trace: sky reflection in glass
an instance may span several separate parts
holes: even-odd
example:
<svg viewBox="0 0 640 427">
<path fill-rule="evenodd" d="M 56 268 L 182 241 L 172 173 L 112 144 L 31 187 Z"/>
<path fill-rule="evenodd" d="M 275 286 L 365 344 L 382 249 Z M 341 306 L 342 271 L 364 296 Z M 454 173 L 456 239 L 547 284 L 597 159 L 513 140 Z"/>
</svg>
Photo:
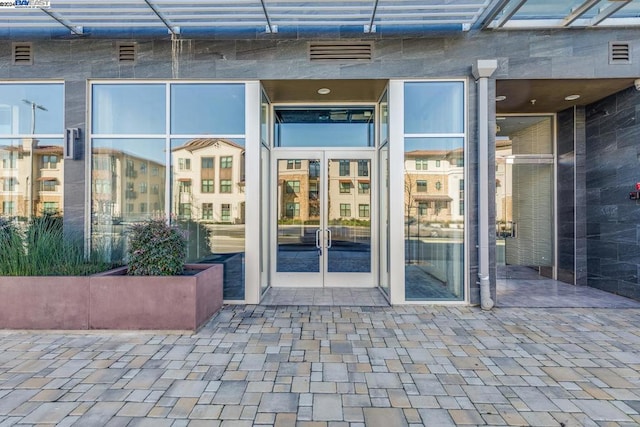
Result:
<svg viewBox="0 0 640 427">
<path fill-rule="evenodd" d="M 0 84 L 0 134 L 10 135 L 27 134 L 62 134 L 64 129 L 64 84 Z"/>
</svg>

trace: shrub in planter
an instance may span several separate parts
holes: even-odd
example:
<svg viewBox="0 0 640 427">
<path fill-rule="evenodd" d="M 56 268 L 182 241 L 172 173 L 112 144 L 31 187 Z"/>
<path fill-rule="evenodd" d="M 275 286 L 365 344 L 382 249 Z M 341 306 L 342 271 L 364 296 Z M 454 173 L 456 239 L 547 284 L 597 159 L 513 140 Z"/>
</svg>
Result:
<svg viewBox="0 0 640 427">
<path fill-rule="evenodd" d="M 150 275 L 157 276 L 180 275 L 183 270 L 184 263 L 186 259 L 186 239 L 179 229 L 169 224 L 163 219 L 150 219 L 131 226 L 129 239 L 128 258 L 128 275 Z"/>
</svg>

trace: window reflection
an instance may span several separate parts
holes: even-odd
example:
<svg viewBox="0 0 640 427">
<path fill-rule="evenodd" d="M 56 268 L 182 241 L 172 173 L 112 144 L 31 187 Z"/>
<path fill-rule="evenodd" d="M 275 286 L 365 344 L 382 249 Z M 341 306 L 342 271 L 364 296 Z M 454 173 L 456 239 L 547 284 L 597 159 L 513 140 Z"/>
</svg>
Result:
<svg viewBox="0 0 640 427">
<path fill-rule="evenodd" d="M 244 134 L 245 124 L 244 99 L 244 84 L 172 84 L 171 89 L 171 133 L 176 134 L 234 134 L 239 135 Z"/>
<path fill-rule="evenodd" d="M 30 84 L 13 83 L 0 85 L 0 137 L 0 186 L 0 215 L 26 221 L 31 217 L 46 213 L 63 214 L 64 165 L 62 159 L 63 113 L 64 109 L 63 92 L 65 87 L 61 84 Z"/>
<path fill-rule="evenodd" d="M 64 166 L 62 159 L 62 139 L 47 139 L 23 138 L 21 139 L 8 139 L 0 140 L 0 177 L 2 181 L 0 189 L 0 215 L 7 217 L 15 217 L 25 220 L 32 216 L 38 216 L 44 213 L 63 214 Z"/>
<path fill-rule="evenodd" d="M 93 139 L 91 173 L 92 199 L 92 238 L 93 244 L 110 254 L 112 260 L 122 260 L 124 256 L 124 238 L 126 227 L 132 223 L 144 220 L 152 216 L 161 216 L 165 214 L 165 162 L 164 151 L 165 141 L 161 139 Z M 148 175 L 147 170 L 157 171 Z"/>
<path fill-rule="evenodd" d="M 443 299 L 455 300 L 463 298 L 463 287 L 464 201 L 464 154 L 462 138 L 405 138 L 404 174 L 405 260 L 406 300 Z"/>
<path fill-rule="evenodd" d="M 243 268 L 245 241 L 245 151 L 243 139 L 208 138 L 196 138 L 194 139 L 174 139 L 171 143 L 171 153 L 172 169 L 171 177 L 172 199 L 171 204 L 176 223 L 187 232 L 189 237 L 188 260 L 192 262 L 219 262 L 225 264 L 225 299 L 242 298 L 244 294 Z"/>
</svg>

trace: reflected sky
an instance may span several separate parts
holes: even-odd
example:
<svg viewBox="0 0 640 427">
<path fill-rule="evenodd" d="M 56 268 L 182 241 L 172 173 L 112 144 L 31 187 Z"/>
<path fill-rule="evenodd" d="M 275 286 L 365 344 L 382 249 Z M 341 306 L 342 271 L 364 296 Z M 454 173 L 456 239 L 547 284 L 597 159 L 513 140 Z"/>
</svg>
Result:
<svg viewBox="0 0 640 427">
<path fill-rule="evenodd" d="M 404 94 L 405 120 L 405 133 L 464 133 L 464 86 L 463 82 L 406 82 Z"/>
<path fill-rule="evenodd" d="M 146 159 L 164 165 L 165 163 L 165 139 L 93 139 L 93 150 L 100 148 L 105 148 L 124 153 L 130 156 Z"/>
<path fill-rule="evenodd" d="M 173 84 L 171 88 L 171 106 L 172 110 L 171 125 L 171 133 L 178 134 L 244 134 L 245 120 L 244 84 Z"/>
<path fill-rule="evenodd" d="M 419 150 L 447 150 L 462 149 L 464 145 L 464 138 L 405 138 L 405 152 L 409 152 Z"/>
<path fill-rule="evenodd" d="M 171 140 L 171 148 L 172 150 L 180 147 L 194 140 L 193 138 L 175 138 Z M 245 139 L 241 138 L 216 138 L 212 137 L 213 140 L 222 139 L 226 141 L 230 141 L 240 146 L 245 147 Z M 196 139 L 208 139 L 205 137 L 201 138 Z"/>
<path fill-rule="evenodd" d="M 32 130 L 37 134 L 62 134 L 64 129 L 64 88 L 63 84 L 0 84 L 0 134 L 32 134 Z"/>
<path fill-rule="evenodd" d="M 92 130 L 94 134 L 164 134 L 166 125 L 165 120 L 165 101 L 166 93 L 164 84 L 97 84 L 92 86 L 92 109 L 93 125 Z"/>
</svg>

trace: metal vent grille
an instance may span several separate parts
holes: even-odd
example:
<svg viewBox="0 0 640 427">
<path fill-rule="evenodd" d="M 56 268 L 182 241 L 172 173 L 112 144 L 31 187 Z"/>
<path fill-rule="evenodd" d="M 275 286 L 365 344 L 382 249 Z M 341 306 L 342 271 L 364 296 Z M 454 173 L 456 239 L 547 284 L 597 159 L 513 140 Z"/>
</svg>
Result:
<svg viewBox="0 0 640 427">
<path fill-rule="evenodd" d="M 610 45 L 609 64 L 631 64 L 630 47 L 629 42 L 611 42 Z"/>
<path fill-rule="evenodd" d="M 12 62 L 15 65 L 33 65 L 33 60 L 32 47 L 31 43 L 13 43 L 12 48 L 13 55 Z"/>
<path fill-rule="evenodd" d="M 364 61 L 371 61 L 373 47 L 372 42 L 312 42 L 309 46 L 309 57 L 311 61 L 337 61 L 341 62 Z"/>
<path fill-rule="evenodd" d="M 118 62 L 123 63 L 135 63 L 137 54 L 137 47 L 136 43 L 119 43 L 117 46 Z"/>
</svg>

